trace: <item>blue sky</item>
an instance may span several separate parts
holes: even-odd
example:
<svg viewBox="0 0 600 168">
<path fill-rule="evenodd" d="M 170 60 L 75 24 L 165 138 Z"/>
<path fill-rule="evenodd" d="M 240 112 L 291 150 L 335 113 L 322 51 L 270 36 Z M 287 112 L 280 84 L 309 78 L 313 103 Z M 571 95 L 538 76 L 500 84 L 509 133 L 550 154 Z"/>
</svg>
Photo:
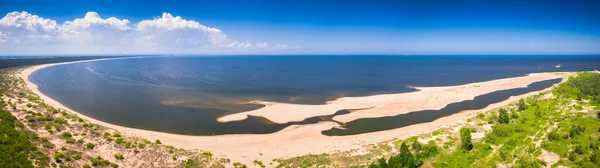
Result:
<svg viewBox="0 0 600 168">
<path fill-rule="evenodd" d="M 353 0 L 341 1 L 311 0 L 297 1 L 264 0 L 187 1 L 37 1 L 29 0 L 9 1 L 3 0 L 0 4 L 0 14 L 6 14 L 4 26 L 0 23 L 0 47 L 0 54 L 38 54 L 49 53 L 84 54 L 187 53 L 210 54 L 382 54 L 546 54 L 596 54 L 600 52 L 600 0 L 506 0 L 502 1 L 468 0 L 457 2 L 438 0 L 404 1 L 361 1 Z M 43 32 L 13 26 L 21 21 L 34 18 L 33 15 L 56 22 L 56 27 L 42 22 Z M 10 17 L 22 19 L 6 21 L 9 13 L 18 11 Z M 143 31 L 138 24 L 148 20 Z M 183 25 L 174 28 L 160 23 Z M 198 24 L 219 30 L 199 28 Z M 114 16 L 117 20 L 103 21 Z M 65 21 L 74 24 L 64 25 Z M 179 17 L 183 20 L 172 20 Z"/>
</svg>

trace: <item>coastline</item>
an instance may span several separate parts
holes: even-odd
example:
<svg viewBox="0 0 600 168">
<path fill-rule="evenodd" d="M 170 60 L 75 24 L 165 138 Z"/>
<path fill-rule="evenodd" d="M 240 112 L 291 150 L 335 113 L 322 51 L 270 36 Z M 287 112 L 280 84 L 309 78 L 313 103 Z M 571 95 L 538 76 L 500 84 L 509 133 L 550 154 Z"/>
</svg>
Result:
<svg viewBox="0 0 600 168">
<path fill-rule="evenodd" d="M 241 135 L 195 136 L 173 134 L 125 127 L 103 122 L 84 115 L 70 109 L 59 102 L 41 93 L 35 84 L 27 79 L 34 71 L 50 66 L 82 62 L 106 60 L 108 59 L 90 60 L 40 65 L 29 67 L 21 71 L 18 76 L 24 80 L 31 91 L 39 96 L 46 103 L 57 108 L 64 109 L 79 116 L 84 119 L 96 124 L 130 135 L 152 140 L 159 139 L 164 143 L 183 148 L 207 150 L 217 155 L 245 163 L 250 163 L 254 160 L 270 161 L 275 158 L 290 157 L 312 153 L 314 154 L 355 149 L 365 145 L 391 140 L 395 138 L 405 138 L 434 130 L 440 128 L 461 123 L 468 117 L 474 116 L 478 111 L 486 111 L 506 105 L 519 99 L 551 89 L 551 88 L 512 97 L 499 103 L 491 104 L 482 109 L 465 111 L 438 119 L 432 122 L 417 124 L 391 130 L 346 136 L 324 136 L 320 132 L 338 125 L 332 122 L 322 122 L 315 124 L 297 126 L 293 125 L 272 134 L 251 135 L 247 134 Z M 438 109 L 450 103 L 471 99 L 475 96 L 502 89 L 523 87 L 533 82 L 545 79 L 562 77 L 562 74 L 544 74 L 532 74 L 527 76 L 495 80 L 456 86 L 432 87 L 416 87 L 421 91 L 406 93 L 378 95 L 362 97 L 346 97 L 329 102 L 322 107 L 316 106 L 309 106 L 311 113 L 298 113 L 307 107 L 295 108 L 299 105 L 264 102 L 257 102 L 269 104 L 263 110 L 267 109 L 282 108 L 291 113 L 299 115 L 275 115 L 271 113 L 258 113 L 258 116 L 265 116 L 275 122 L 285 122 L 308 116 L 312 116 L 327 113 L 334 114 L 329 110 L 338 108 L 349 109 L 360 107 L 374 107 L 345 115 L 337 116 L 334 119 L 346 122 L 359 118 L 390 116 L 409 112 L 415 109 Z M 412 103 L 407 101 L 403 104 L 398 101 L 405 100 L 422 101 L 423 99 L 430 100 L 424 104 L 406 105 Z M 449 94 L 455 96 L 440 96 L 443 94 Z M 244 112 L 238 118 L 250 112 Z"/>
<path fill-rule="evenodd" d="M 342 97 L 322 105 L 311 105 L 256 101 L 250 102 L 264 105 L 265 107 L 250 111 L 237 113 L 224 116 L 217 119 L 220 122 L 226 122 L 237 121 L 246 119 L 249 115 L 263 117 L 280 124 L 297 121 L 301 121 L 311 117 L 318 116 L 331 115 L 340 110 L 346 110 L 361 109 L 346 115 L 340 115 L 333 117 L 334 121 L 347 122 L 362 118 L 371 118 L 386 117 L 409 113 L 414 111 L 425 110 L 438 110 L 449 104 L 473 99 L 479 95 L 490 93 L 495 91 L 516 88 L 525 87 L 533 81 L 539 81 L 559 78 L 555 75 L 543 73 L 535 73 L 522 77 L 518 77 L 499 79 L 453 86 L 427 87 L 414 87 L 417 91 L 405 93 L 382 94 L 369 96 L 353 97 Z M 286 111 L 287 115 L 281 115 L 280 111 Z"/>
</svg>

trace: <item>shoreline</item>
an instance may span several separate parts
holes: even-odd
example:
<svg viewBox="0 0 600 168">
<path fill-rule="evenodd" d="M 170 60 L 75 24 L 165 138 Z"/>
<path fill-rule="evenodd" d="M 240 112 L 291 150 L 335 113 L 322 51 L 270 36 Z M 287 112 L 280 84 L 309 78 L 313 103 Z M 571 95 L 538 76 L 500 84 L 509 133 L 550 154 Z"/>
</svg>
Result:
<svg viewBox="0 0 600 168">
<path fill-rule="evenodd" d="M 124 58 L 108 58 L 102 59 L 37 65 L 26 68 L 16 75 L 25 81 L 28 89 L 39 96 L 44 102 L 57 108 L 63 109 L 93 123 L 130 135 L 151 140 L 160 139 L 163 143 L 183 148 L 190 149 L 208 150 L 218 156 L 227 158 L 244 163 L 252 163 L 253 160 L 270 161 L 275 158 L 290 157 L 308 154 L 328 153 L 338 151 L 346 151 L 359 148 L 363 146 L 399 138 L 405 138 L 462 122 L 468 117 L 474 116 L 477 111 L 488 111 L 506 105 L 519 99 L 551 89 L 552 87 L 539 91 L 511 97 L 506 100 L 489 105 L 482 109 L 463 111 L 431 122 L 416 124 L 395 129 L 347 136 L 322 136 L 321 131 L 337 126 L 335 122 L 322 122 L 306 125 L 293 125 L 274 133 L 268 134 L 238 134 L 211 136 L 202 136 L 182 135 L 125 127 L 97 120 L 70 109 L 59 102 L 43 94 L 37 89 L 37 85 L 31 82 L 28 77 L 37 70 L 47 67 L 66 64 Z M 372 108 L 361 110 L 345 115 L 335 116 L 335 120 L 346 122 L 359 118 L 369 118 L 400 114 L 404 111 L 410 111 L 417 109 L 441 108 L 449 103 L 445 101 L 457 101 L 485 93 L 477 89 L 462 93 L 465 89 L 473 89 L 476 85 L 489 91 L 502 90 L 501 86 L 508 84 L 513 88 L 518 88 L 536 81 L 552 77 L 557 78 L 562 77 L 561 73 L 553 74 L 544 73 L 542 74 L 531 74 L 526 76 L 488 81 L 455 86 L 433 87 L 417 87 L 418 92 L 378 95 L 359 97 L 346 97 L 337 99 L 325 104 L 327 110 L 342 107 L 349 109 L 348 105 L 352 105 Z M 294 109 L 295 104 L 285 104 L 266 102 L 270 105 L 259 109 L 287 108 L 287 112 L 301 115 L 275 115 L 274 121 L 282 122 L 317 114 L 330 113 L 320 105 L 309 105 L 311 109 L 317 109 L 315 113 L 297 113 L 305 108 Z M 425 104 L 417 103 L 418 107 L 411 106 L 397 102 L 407 98 L 419 101 L 415 95 L 430 101 Z M 441 100 L 430 100 L 442 94 L 438 92 L 455 93 L 456 97 L 447 96 Z M 515 80 L 520 81 L 515 84 Z M 283 116 L 279 118 L 275 116 Z"/>
</svg>

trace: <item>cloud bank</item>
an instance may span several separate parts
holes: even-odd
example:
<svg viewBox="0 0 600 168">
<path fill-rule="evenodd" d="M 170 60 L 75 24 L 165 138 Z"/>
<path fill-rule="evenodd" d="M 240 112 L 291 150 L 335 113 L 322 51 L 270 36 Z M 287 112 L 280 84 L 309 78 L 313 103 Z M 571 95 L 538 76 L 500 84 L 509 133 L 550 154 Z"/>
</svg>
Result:
<svg viewBox="0 0 600 168">
<path fill-rule="evenodd" d="M 104 18 L 95 12 L 88 12 L 83 18 L 79 18 L 59 24 L 54 20 L 41 17 L 24 11 L 25 12 L 10 12 L 0 20 L 0 54 L 119 54 L 154 53 L 227 53 L 265 51 L 298 48 L 282 44 L 273 45 L 263 42 L 238 41 L 230 38 L 219 29 L 206 26 L 192 20 L 187 20 L 169 13 L 163 13 L 161 17 L 157 17 L 152 20 L 143 20 L 133 25 L 129 20 L 112 17 Z"/>
</svg>

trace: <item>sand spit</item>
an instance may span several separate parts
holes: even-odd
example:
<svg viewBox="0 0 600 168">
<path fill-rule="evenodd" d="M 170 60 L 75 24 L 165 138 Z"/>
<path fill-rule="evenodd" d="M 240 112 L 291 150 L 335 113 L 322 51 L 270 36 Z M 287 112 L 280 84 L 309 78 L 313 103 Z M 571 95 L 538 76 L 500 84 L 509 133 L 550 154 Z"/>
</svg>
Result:
<svg viewBox="0 0 600 168">
<path fill-rule="evenodd" d="M 559 78 L 560 76 L 553 74 L 546 73 L 542 74 L 531 74 L 527 76 L 495 80 L 456 86 L 436 87 L 413 87 L 420 91 L 397 94 L 388 94 L 360 97 L 346 97 L 331 101 L 323 105 L 305 105 L 282 103 L 258 101 L 252 102 L 265 105 L 266 107 L 246 112 L 238 113 L 224 116 L 218 119 L 219 122 L 226 122 L 237 121 L 246 119 L 248 115 L 264 117 L 274 122 L 281 124 L 296 121 L 301 121 L 311 117 L 327 115 L 331 115 L 340 110 L 349 109 L 367 109 L 365 110 L 359 110 L 350 114 L 337 116 L 333 119 L 343 122 L 347 122 L 361 118 L 374 118 L 392 116 L 420 110 L 438 110 L 449 104 L 473 99 L 479 95 L 490 93 L 495 91 L 525 87 L 533 82 Z M 281 114 L 285 111 L 285 115 Z"/>
<path fill-rule="evenodd" d="M 46 67 L 69 63 L 60 63 L 34 66 L 25 69 L 18 75 L 25 80 L 28 88 L 38 95 L 48 104 L 77 114 L 82 118 L 94 123 L 117 130 L 128 135 L 135 136 L 152 140 L 159 139 L 164 143 L 183 148 L 207 150 L 219 156 L 251 165 L 253 160 L 259 160 L 267 163 L 276 158 L 297 156 L 311 153 L 315 154 L 349 150 L 359 148 L 364 145 L 372 144 L 397 138 L 401 139 L 457 123 L 466 118 L 474 115 L 479 111 L 485 111 L 500 107 L 524 97 L 536 94 L 536 92 L 511 97 L 507 100 L 489 105 L 484 109 L 464 111 L 432 122 L 412 125 L 406 127 L 390 130 L 347 136 L 324 136 L 320 132 L 338 125 L 333 122 L 323 122 L 307 125 L 293 125 L 275 133 L 257 135 L 253 134 L 206 136 L 195 136 L 181 135 L 130 128 L 103 122 L 78 113 L 63 105 L 59 102 L 43 94 L 38 90 L 36 85 L 28 80 L 29 75 L 35 71 Z M 260 102 L 267 105 L 267 107 L 256 110 L 224 117 L 219 120 L 224 122 L 242 119 L 249 114 L 265 117 L 273 121 L 282 123 L 292 121 L 296 121 L 313 116 L 332 114 L 341 109 L 353 109 L 373 107 L 365 110 L 361 110 L 344 115 L 336 116 L 335 120 L 348 121 L 368 117 L 390 116 L 417 110 L 428 109 L 439 109 L 450 103 L 472 99 L 476 96 L 499 90 L 510 89 L 524 87 L 534 82 L 563 77 L 566 74 L 554 73 L 542 73 L 520 77 L 496 80 L 457 86 L 437 87 L 417 87 L 420 91 L 408 93 L 379 95 L 362 97 L 351 97 L 341 98 L 324 105 L 299 105 L 278 103 Z"/>
</svg>

